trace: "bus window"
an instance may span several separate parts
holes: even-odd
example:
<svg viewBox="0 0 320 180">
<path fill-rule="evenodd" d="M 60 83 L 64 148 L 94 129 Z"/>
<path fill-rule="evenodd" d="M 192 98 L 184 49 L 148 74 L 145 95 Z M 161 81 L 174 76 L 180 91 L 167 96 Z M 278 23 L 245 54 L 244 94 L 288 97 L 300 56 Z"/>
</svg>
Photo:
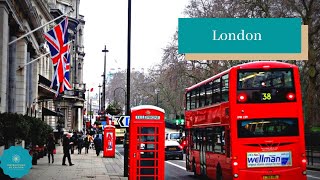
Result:
<svg viewBox="0 0 320 180">
<path fill-rule="evenodd" d="M 186 110 L 190 110 L 191 106 L 191 101 L 190 94 L 191 94 L 189 91 L 186 95 Z"/>
<path fill-rule="evenodd" d="M 214 146 L 213 141 L 213 129 L 211 126 L 210 128 L 206 128 L 207 136 L 207 149 L 205 150 L 212 152 L 213 152 L 213 144 Z"/>
<path fill-rule="evenodd" d="M 229 99 L 229 76 L 227 73 L 226 75 L 222 76 L 222 102 L 230 100 Z"/>
<path fill-rule="evenodd" d="M 216 103 L 221 102 L 221 83 L 220 78 L 215 80 L 214 79 L 213 90 L 213 103 Z"/>
<path fill-rule="evenodd" d="M 226 130 L 225 133 L 224 137 L 225 141 L 224 148 L 223 148 L 225 151 L 227 157 L 230 157 L 231 155 L 230 139 L 230 130 Z"/>
<path fill-rule="evenodd" d="M 225 140 L 224 142 L 224 127 L 219 126 L 212 128 L 214 129 L 213 132 L 214 132 L 213 136 L 214 152 L 218 153 L 222 153 L 224 152 L 223 148 Z"/>
<path fill-rule="evenodd" d="M 197 150 L 198 150 L 198 145 L 197 147 L 198 143 L 198 133 L 197 129 L 192 129 L 192 141 L 191 145 L 192 149 Z"/>
<path fill-rule="evenodd" d="M 206 90 L 204 86 L 200 87 L 202 88 L 198 88 L 200 89 L 199 100 L 199 107 L 204 107 L 205 105 L 206 98 L 206 94 L 205 91 L 206 93 L 205 89 Z"/>
<path fill-rule="evenodd" d="M 195 109 L 196 107 L 196 103 L 197 99 L 196 98 L 197 94 L 195 93 L 198 91 L 194 90 L 192 91 L 191 92 L 191 99 L 190 97 L 191 100 L 190 109 Z"/>
<path fill-rule="evenodd" d="M 237 90 L 239 94 L 245 94 L 247 98 L 246 97 L 246 101 L 239 103 L 263 103 L 284 102 L 295 102 L 295 98 L 291 99 L 287 99 L 289 93 L 295 95 L 295 89 L 293 83 L 293 76 L 292 69 L 271 69 L 267 71 L 263 70 L 238 70 L 238 85 Z"/>
<path fill-rule="evenodd" d="M 246 120 L 238 121 L 238 136 L 239 138 L 252 137 L 264 137 L 285 136 L 297 136 L 299 135 L 298 124 L 298 120 L 296 119 L 279 119 L 274 118 L 270 119 L 264 119 L 250 120 Z"/>
<path fill-rule="evenodd" d="M 213 82 L 212 81 L 210 82 L 206 85 L 205 84 L 206 98 L 206 105 L 211 105 L 212 103 L 212 98 L 213 100 L 212 96 L 213 96 L 212 90 Z"/>
<path fill-rule="evenodd" d="M 196 108 L 199 108 L 200 106 L 200 92 L 198 87 L 196 90 L 195 88 L 196 98 Z"/>
</svg>

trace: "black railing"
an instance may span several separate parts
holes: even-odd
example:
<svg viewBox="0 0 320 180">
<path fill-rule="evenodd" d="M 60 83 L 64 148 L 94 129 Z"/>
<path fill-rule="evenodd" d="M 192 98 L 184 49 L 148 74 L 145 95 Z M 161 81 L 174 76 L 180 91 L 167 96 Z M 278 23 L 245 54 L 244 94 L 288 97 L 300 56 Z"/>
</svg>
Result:
<svg viewBox="0 0 320 180">
<path fill-rule="evenodd" d="M 311 167 L 320 167 L 320 133 L 306 133 L 305 136 L 306 145 L 306 149 L 307 165 Z"/>
</svg>

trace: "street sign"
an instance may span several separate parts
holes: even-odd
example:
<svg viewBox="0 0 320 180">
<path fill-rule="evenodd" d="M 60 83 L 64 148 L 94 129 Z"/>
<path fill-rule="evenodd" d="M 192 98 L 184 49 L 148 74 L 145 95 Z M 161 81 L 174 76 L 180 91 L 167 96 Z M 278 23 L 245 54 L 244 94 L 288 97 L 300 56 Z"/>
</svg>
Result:
<svg viewBox="0 0 320 180">
<path fill-rule="evenodd" d="M 122 116 L 117 120 L 118 124 L 119 125 L 121 126 L 119 127 L 129 127 L 130 117 L 131 116 Z"/>
</svg>

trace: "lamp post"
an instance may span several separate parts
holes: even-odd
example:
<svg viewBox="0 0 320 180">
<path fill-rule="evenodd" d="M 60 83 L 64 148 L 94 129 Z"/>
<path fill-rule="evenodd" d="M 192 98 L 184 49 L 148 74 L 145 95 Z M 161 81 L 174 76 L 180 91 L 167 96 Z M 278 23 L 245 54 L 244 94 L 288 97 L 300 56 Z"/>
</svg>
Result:
<svg viewBox="0 0 320 180">
<path fill-rule="evenodd" d="M 106 44 L 104 48 L 102 51 L 104 54 L 104 65 L 103 80 L 103 88 L 102 103 L 103 113 L 103 117 L 105 117 L 105 108 L 106 110 L 105 105 L 105 89 L 106 73 L 106 53 L 109 52 L 106 48 Z"/>
<path fill-rule="evenodd" d="M 89 114 L 89 103 L 90 99 L 89 95 L 90 89 L 87 89 L 88 93 L 87 102 L 87 119 L 88 119 L 90 115 Z M 91 117 L 90 119 L 90 127 L 91 125 Z"/>
<path fill-rule="evenodd" d="M 100 115 L 101 108 L 100 103 L 101 105 L 100 98 L 100 88 L 103 87 L 99 84 L 98 88 L 99 86 L 99 110 L 98 111 Z"/>
<path fill-rule="evenodd" d="M 128 26 L 127 47 L 127 92 L 126 90 L 127 94 L 126 113 L 127 116 L 130 116 L 130 77 L 131 69 L 130 65 L 131 49 L 131 0 L 128 0 Z M 126 140 L 129 138 L 129 128 L 126 128 L 126 132 L 125 139 L 127 142 L 125 142 L 124 147 L 124 177 L 128 177 L 128 173 L 129 169 L 128 170 L 129 162 L 128 164 L 129 148 L 129 141 Z"/>
</svg>

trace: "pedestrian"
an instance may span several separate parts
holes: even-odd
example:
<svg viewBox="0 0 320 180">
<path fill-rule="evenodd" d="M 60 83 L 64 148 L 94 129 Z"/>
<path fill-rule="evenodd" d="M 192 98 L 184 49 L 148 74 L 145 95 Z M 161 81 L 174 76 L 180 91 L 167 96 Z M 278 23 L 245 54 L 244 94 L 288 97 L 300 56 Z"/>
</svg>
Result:
<svg viewBox="0 0 320 180">
<path fill-rule="evenodd" d="M 77 146 L 78 150 L 78 154 L 81 154 L 82 149 L 84 145 L 84 140 L 82 136 L 82 134 L 80 134 L 80 137 L 79 135 Z"/>
<path fill-rule="evenodd" d="M 70 151 L 70 147 L 71 149 L 70 142 L 70 137 L 72 137 L 68 134 L 64 136 L 63 143 L 63 153 L 64 153 L 62 165 L 66 165 L 65 162 L 66 158 L 68 158 L 69 165 L 71 166 L 75 165 L 71 162 Z"/>
<path fill-rule="evenodd" d="M 99 156 L 101 149 L 102 144 L 102 140 L 99 138 L 99 134 L 97 134 L 94 140 L 95 149 L 96 151 L 96 155 Z"/>
<path fill-rule="evenodd" d="M 87 133 L 85 139 L 84 140 L 85 154 L 89 153 L 88 152 L 89 147 L 90 143 L 90 140 L 89 133 Z"/>
<path fill-rule="evenodd" d="M 74 153 L 75 146 L 77 146 L 78 136 L 77 138 L 77 133 L 75 132 L 73 132 L 73 134 L 71 138 L 70 137 L 71 147 L 71 154 L 75 154 Z"/>
<path fill-rule="evenodd" d="M 53 153 L 54 155 L 55 145 L 55 141 L 53 135 L 54 134 L 49 134 L 49 137 L 48 137 L 46 145 L 48 154 L 48 163 L 50 163 L 50 157 L 51 155 L 52 163 L 54 163 L 54 157 Z"/>
</svg>

